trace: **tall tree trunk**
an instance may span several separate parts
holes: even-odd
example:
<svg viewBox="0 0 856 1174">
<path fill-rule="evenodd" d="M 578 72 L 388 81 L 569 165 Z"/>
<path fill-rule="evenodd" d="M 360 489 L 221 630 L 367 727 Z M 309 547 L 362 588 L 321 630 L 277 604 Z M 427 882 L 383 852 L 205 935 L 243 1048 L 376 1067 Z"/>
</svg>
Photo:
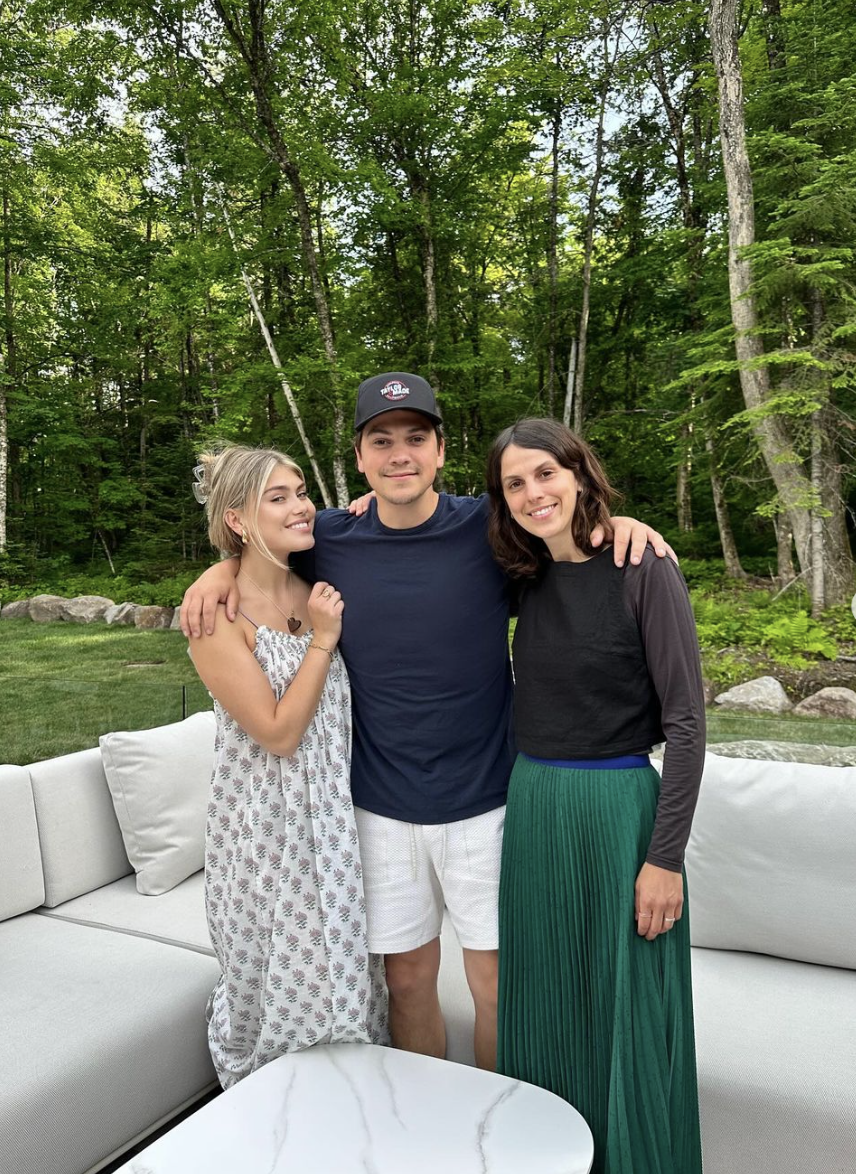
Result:
<svg viewBox="0 0 856 1174">
<path fill-rule="evenodd" d="M 249 0 L 247 7 L 250 37 L 248 41 L 232 10 L 221 0 L 214 0 L 214 7 L 228 36 L 245 62 L 259 122 L 263 128 L 273 156 L 292 192 L 297 213 L 301 251 L 312 291 L 319 331 L 329 368 L 334 401 L 334 478 L 338 505 L 344 509 L 349 501 L 344 462 L 345 435 L 344 412 L 337 367 L 338 361 L 332 316 L 316 249 L 312 214 L 300 168 L 294 160 L 283 137 L 272 105 L 271 90 L 272 67 L 265 32 L 265 6 L 263 0 Z"/>
<path fill-rule="evenodd" d="M 825 608 L 849 603 L 853 591 L 854 567 L 847 534 L 841 464 L 835 432 L 833 401 L 834 389 L 828 381 L 824 389 L 824 403 L 812 416 L 812 443 L 811 474 L 814 497 L 812 512 L 812 611 L 817 616 Z M 812 319 L 813 351 L 819 358 L 824 356 L 824 331 L 825 307 L 821 291 L 815 290 L 812 297 Z"/>
<path fill-rule="evenodd" d="M 312 469 L 325 506 L 330 507 L 332 502 L 326 482 L 314 453 L 312 445 L 305 430 L 301 414 L 291 387 L 285 376 L 277 349 L 248 273 L 240 258 L 237 242 L 228 212 L 225 196 L 221 191 L 220 200 L 222 212 L 233 248 L 240 267 L 241 274 L 252 310 L 264 338 L 273 365 L 277 373 L 282 390 Z"/>
<path fill-rule="evenodd" d="M 595 166 L 589 193 L 585 225 L 581 307 L 577 340 L 576 368 L 574 392 L 574 428 L 578 435 L 582 433 L 584 414 L 583 396 L 587 353 L 587 341 L 590 307 L 590 293 L 595 221 L 598 203 L 599 187 L 603 171 L 605 135 L 605 115 L 611 76 L 609 59 L 608 28 L 603 29 L 604 72 L 601 86 L 595 147 Z"/>
<path fill-rule="evenodd" d="M 747 577 L 740 560 L 730 521 L 730 515 L 719 471 L 715 449 L 711 437 L 707 436 L 705 440 L 705 447 L 710 461 L 710 476 L 715 513 L 726 572 L 729 577 L 743 580 Z"/>
<path fill-rule="evenodd" d="M 780 0 L 762 0 L 762 17 L 768 62 L 768 66 L 771 72 L 786 69 L 786 47 L 782 20 Z"/>
<path fill-rule="evenodd" d="M 777 545 L 777 578 L 781 588 L 794 581 L 796 574 L 792 556 L 793 546 L 793 534 L 788 517 L 780 514 L 775 516 L 773 520 Z"/>
<path fill-rule="evenodd" d="M 439 386 L 435 363 L 438 324 L 435 245 L 432 215 L 431 202 L 426 182 L 420 172 L 411 173 L 411 188 L 419 204 L 422 262 L 425 304 L 425 314 L 427 345 L 427 380 L 437 390 Z"/>
<path fill-rule="evenodd" d="M 563 416 L 563 421 L 566 427 L 570 427 L 572 419 L 577 357 L 577 340 L 575 335 L 572 339 L 569 356 Z"/>
<path fill-rule="evenodd" d="M 548 346 L 546 400 L 546 409 L 549 416 L 553 416 L 556 390 L 558 289 L 558 216 L 559 194 L 559 146 L 562 123 L 562 108 L 560 98 L 556 103 L 553 113 L 551 135 L 551 179 L 549 209 L 548 259 L 548 283 L 549 295 L 548 318 Z M 557 54 L 557 67 L 559 62 Z"/>
<path fill-rule="evenodd" d="M 676 482 L 677 516 L 678 528 L 683 532 L 691 532 L 693 528 L 692 511 L 692 499 L 690 481 L 692 466 L 690 451 L 692 436 L 691 425 L 683 424 L 680 430 L 680 447 Z"/>
<path fill-rule="evenodd" d="M 740 384 L 747 409 L 762 410 L 770 392 L 769 371 L 763 363 L 763 344 L 757 332 L 758 319 L 752 287 L 752 265 L 745 252 L 755 241 L 753 184 L 745 137 L 742 76 L 738 50 L 737 0 L 710 0 L 709 25 L 719 98 L 720 136 L 728 201 L 729 241 L 728 269 L 732 319 L 735 330 L 735 348 L 740 367 Z M 791 524 L 801 569 L 806 573 L 811 563 L 811 534 L 809 513 L 805 505 L 811 498 L 811 484 L 800 465 L 783 419 L 771 414 L 757 416 L 752 426 L 769 473 Z"/>
<path fill-rule="evenodd" d="M 12 265 L 9 194 L 5 186 L 2 193 L 2 218 L 4 293 L 4 348 L 0 355 L 0 430 L 0 553 L 7 549 L 7 522 L 8 438 L 8 388 L 14 386 L 17 379 L 17 358 L 14 328 L 14 303 L 12 283 Z"/>
</svg>

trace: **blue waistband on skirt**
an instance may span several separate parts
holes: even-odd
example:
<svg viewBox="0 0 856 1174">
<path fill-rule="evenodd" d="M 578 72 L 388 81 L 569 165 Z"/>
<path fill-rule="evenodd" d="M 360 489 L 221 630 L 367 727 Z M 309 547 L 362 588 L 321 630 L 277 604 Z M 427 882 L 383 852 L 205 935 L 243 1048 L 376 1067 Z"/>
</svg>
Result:
<svg viewBox="0 0 856 1174">
<path fill-rule="evenodd" d="M 648 754 L 625 755 L 615 757 L 592 759 L 551 759 L 535 757 L 521 752 L 521 756 L 532 762 L 553 767 L 576 769 L 603 769 L 610 770 L 643 768 L 650 766 L 650 759 Z"/>
</svg>

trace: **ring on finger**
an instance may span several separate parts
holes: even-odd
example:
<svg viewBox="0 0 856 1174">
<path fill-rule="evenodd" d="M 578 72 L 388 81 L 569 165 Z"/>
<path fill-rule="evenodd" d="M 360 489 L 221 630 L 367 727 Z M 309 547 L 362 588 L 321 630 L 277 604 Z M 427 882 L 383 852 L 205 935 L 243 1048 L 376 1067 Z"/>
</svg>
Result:
<svg viewBox="0 0 856 1174">
<path fill-rule="evenodd" d="M 321 593 L 323 598 L 330 598 L 332 594 L 332 590 L 329 588 L 325 588 Z"/>
</svg>

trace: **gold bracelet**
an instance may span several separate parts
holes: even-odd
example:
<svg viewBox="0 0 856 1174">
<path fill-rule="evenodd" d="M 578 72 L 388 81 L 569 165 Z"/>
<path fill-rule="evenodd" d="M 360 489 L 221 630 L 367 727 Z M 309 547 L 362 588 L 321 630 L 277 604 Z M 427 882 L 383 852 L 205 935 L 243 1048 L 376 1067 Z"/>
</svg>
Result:
<svg viewBox="0 0 856 1174">
<path fill-rule="evenodd" d="M 333 653 L 330 649 L 315 642 L 311 642 L 308 649 L 315 648 L 326 652 L 330 658 L 331 662 L 333 661 Z"/>
</svg>

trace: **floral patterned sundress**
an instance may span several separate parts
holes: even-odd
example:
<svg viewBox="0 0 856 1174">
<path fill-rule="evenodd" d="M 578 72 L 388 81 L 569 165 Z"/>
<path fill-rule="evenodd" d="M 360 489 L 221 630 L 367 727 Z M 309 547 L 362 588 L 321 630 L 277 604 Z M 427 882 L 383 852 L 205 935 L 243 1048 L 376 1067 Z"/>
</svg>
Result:
<svg viewBox="0 0 856 1174">
<path fill-rule="evenodd" d="M 226 1088 L 277 1056 L 319 1043 L 388 1042 L 386 993 L 382 957 L 367 953 L 365 930 L 365 903 L 354 813 L 350 792 L 351 704 L 346 669 L 336 650 L 317 709 L 293 757 L 273 755 L 252 739 L 216 701 L 215 761 L 207 820 L 205 874 L 206 911 L 212 943 L 222 971 L 207 1008 L 209 1048 L 222 1086 Z M 255 656 L 280 700 L 300 666 L 313 633 L 296 636 L 263 626 L 256 631 Z"/>
</svg>

